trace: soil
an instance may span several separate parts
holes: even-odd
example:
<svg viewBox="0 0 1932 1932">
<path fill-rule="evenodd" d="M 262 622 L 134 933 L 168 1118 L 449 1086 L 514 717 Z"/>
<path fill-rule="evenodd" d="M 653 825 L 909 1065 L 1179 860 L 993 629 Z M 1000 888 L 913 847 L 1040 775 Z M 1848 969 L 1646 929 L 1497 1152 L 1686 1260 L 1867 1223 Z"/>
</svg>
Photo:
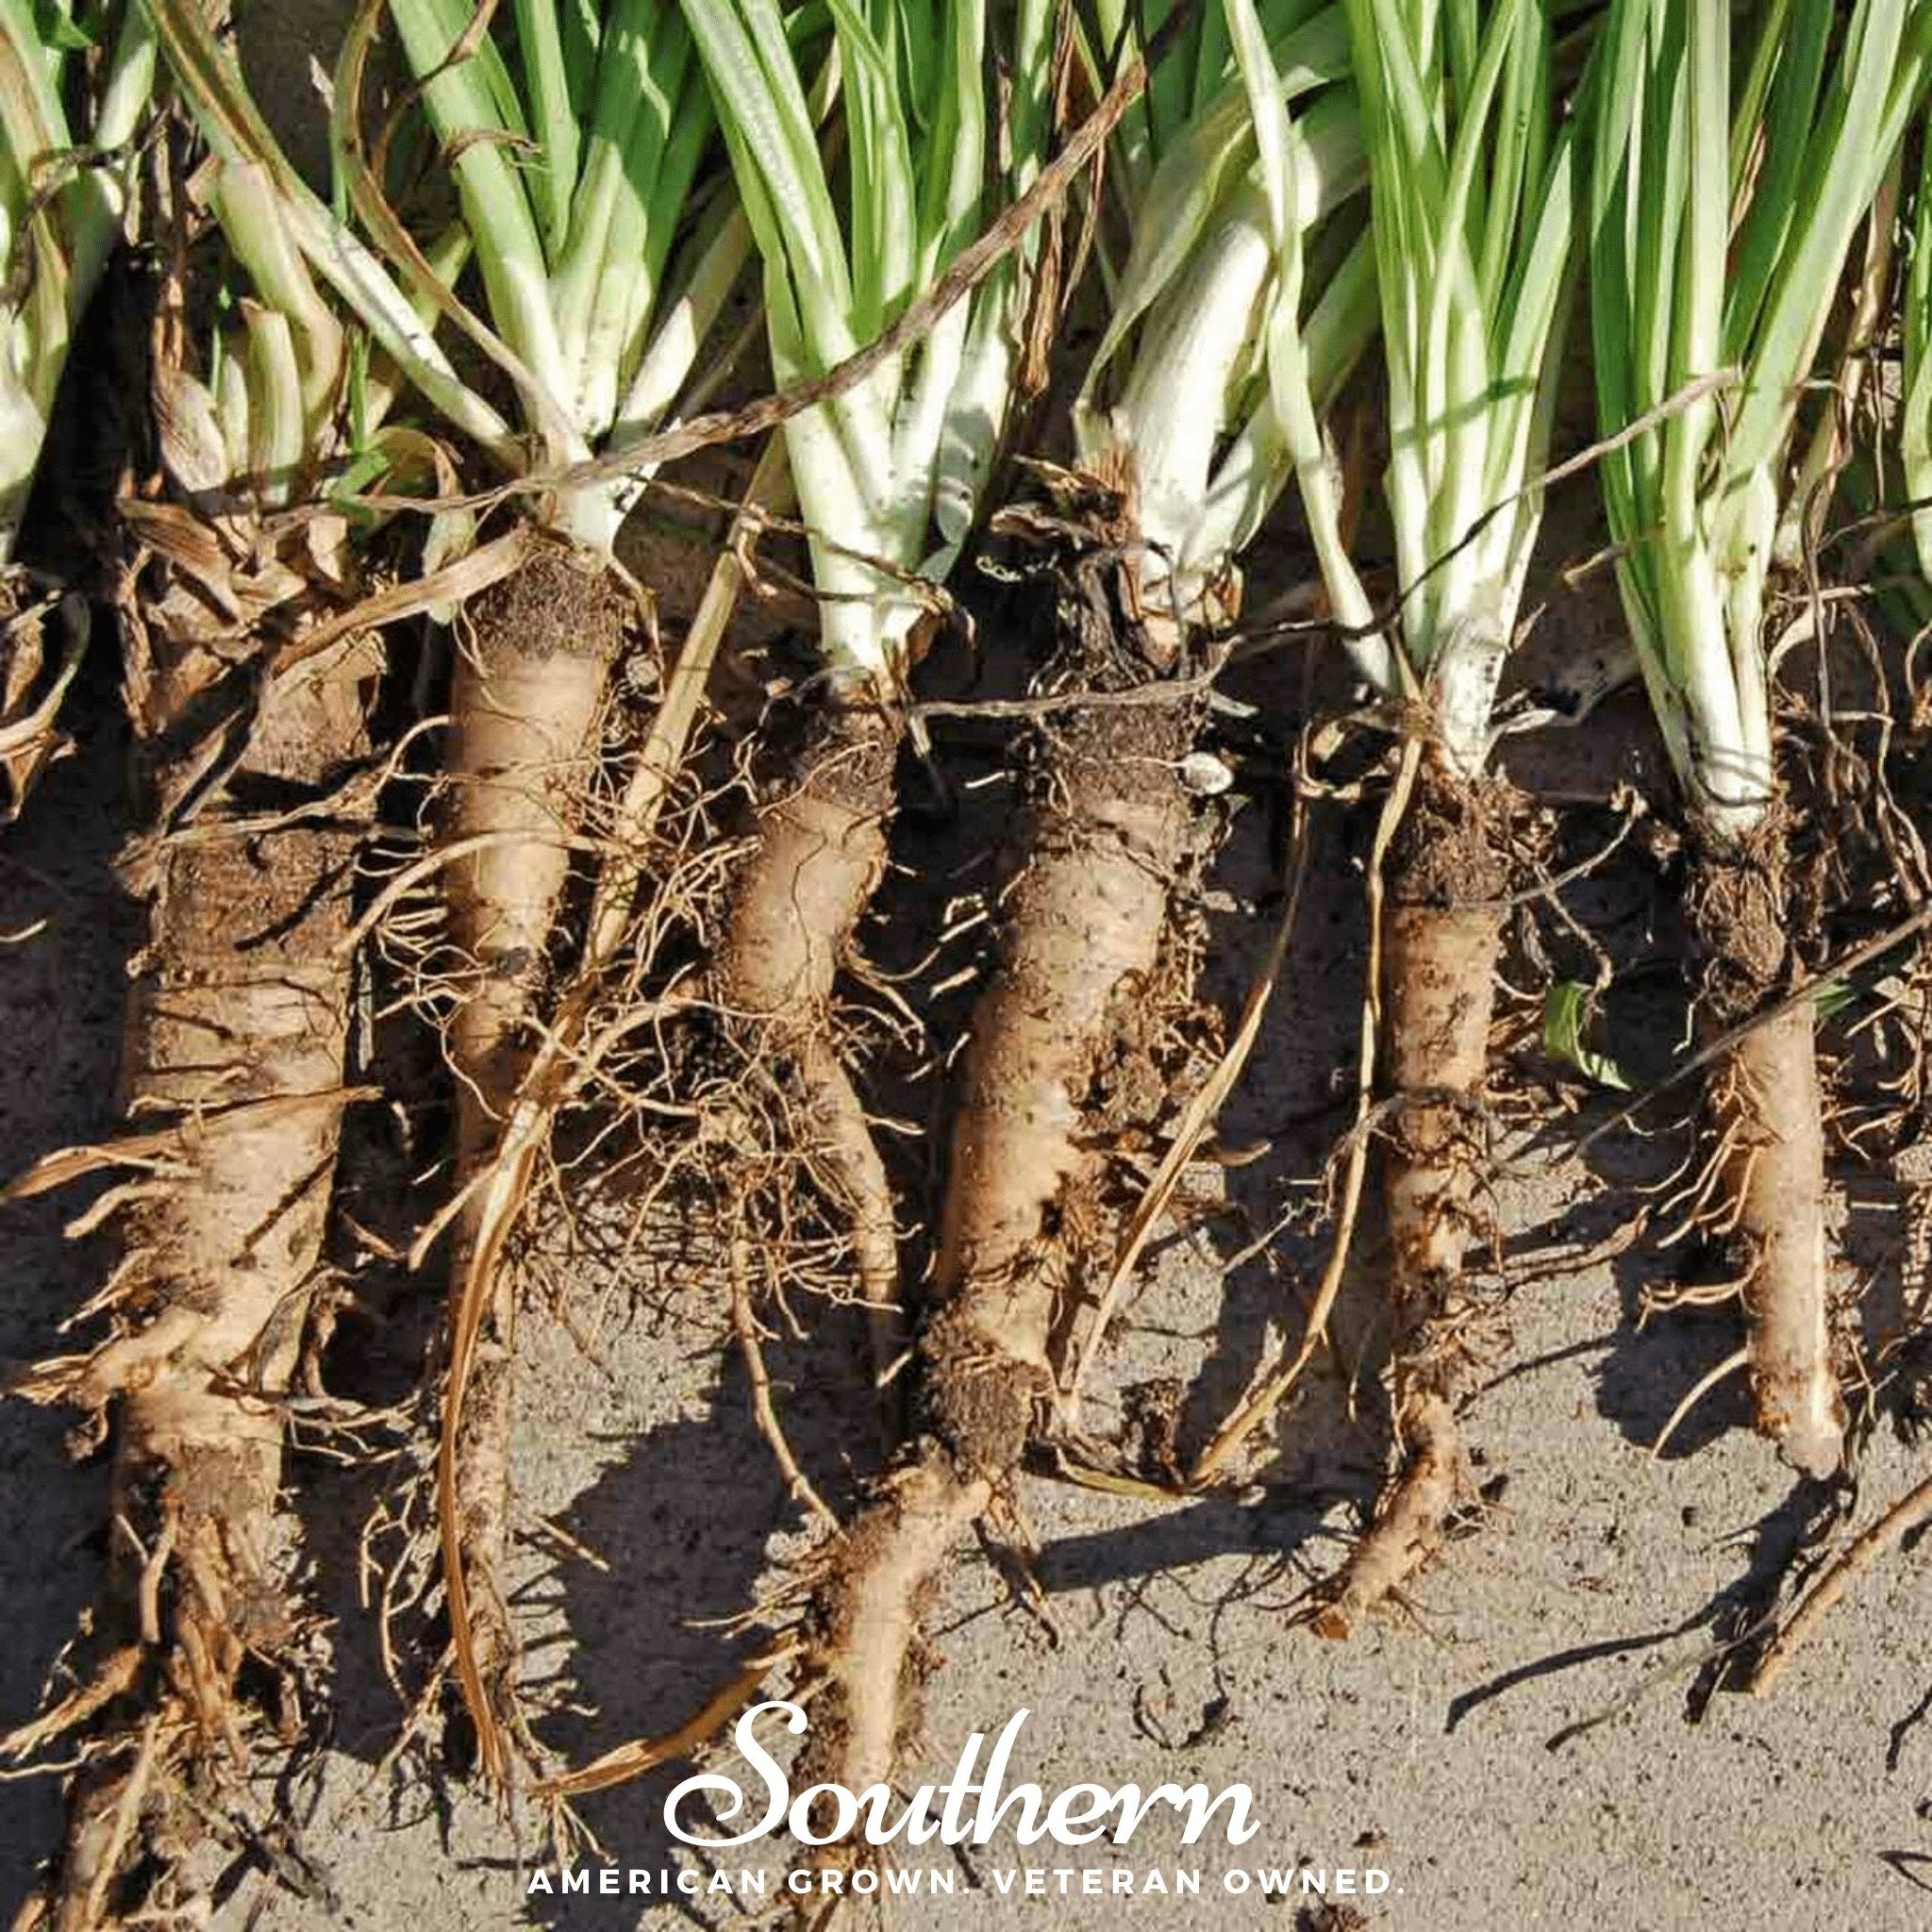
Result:
<svg viewBox="0 0 1932 1932">
<path fill-rule="evenodd" d="M 1714 1026 L 1734 1025 L 1777 991 L 1793 951 L 1788 936 L 1790 905 L 1785 849 L 1789 823 L 1782 812 L 1774 814 L 1740 846 L 1698 850 L 1686 883 L 1686 916 L 1702 958 L 1705 1001 Z"/>
</svg>

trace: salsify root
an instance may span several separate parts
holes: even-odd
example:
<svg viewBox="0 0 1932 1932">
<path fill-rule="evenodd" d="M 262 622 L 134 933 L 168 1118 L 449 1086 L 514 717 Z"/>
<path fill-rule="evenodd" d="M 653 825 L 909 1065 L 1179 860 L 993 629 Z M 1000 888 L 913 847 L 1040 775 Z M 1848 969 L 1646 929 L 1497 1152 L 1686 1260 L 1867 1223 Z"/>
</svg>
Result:
<svg viewBox="0 0 1932 1932">
<path fill-rule="evenodd" d="M 806 1162 L 815 1180 L 847 1219 L 859 1299 L 869 1310 L 880 1363 L 895 1355 L 900 1296 L 897 1220 L 887 1169 L 833 1033 L 834 985 L 886 868 L 903 721 L 898 712 L 840 697 L 823 713 L 797 763 L 798 777 L 761 811 L 756 841 L 733 881 L 725 924 L 711 965 L 711 997 L 744 1035 L 748 1060 L 788 1091 L 791 1116 L 804 1128 Z"/>
<path fill-rule="evenodd" d="M 1755 1424 L 1794 1469 L 1822 1479 L 1834 1474 L 1842 1459 L 1845 1414 L 1832 1355 L 1824 1221 L 1824 1141 L 1813 1008 L 1807 1002 L 1774 1014 L 1745 1031 L 1711 1069 L 1707 1089 L 1711 1123 L 1724 1150 L 1716 1216 L 1740 1261 Z M 1731 1029 L 1779 998 L 1790 980 L 1784 818 L 1774 812 L 1749 838 L 1722 845 L 1707 842 L 1697 856 L 1687 900 L 1693 934 L 1705 964 L 1701 1005 L 1707 1025 Z"/>
<path fill-rule="evenodd" d="M 532 1756 L 516 1697 L 517 1648 L 502 1577 L 508 1539 L 515 1290 L 500 1251 L 509 1200 L 521 1199 L 525 1179 L 500 1158 L 546 1015 L 550 938 L 578 836 L 605 687 L 633 607 L 621 583 L 593 558 L 548 543 L 521 574 L 473 606 L 456 682 L 447 778 L 456 789 L 448 892 L 452 937 L 474 975 L 450 1024 L 450 1055 L 458 1080 L 458 1208 L 454 1219 L 450 1358 L 439 1478 L 456 1666 L 485 1775 L 499 1783 L 512 1775 L 511 1750 Z M 799 779 L 767 808 L 736 880 L 708 977 L 710 998 L 744 1036 L 748 1058 L 781 1086 L 814 1174 L 850 1218 L 861 1300 L 887 1321 L 898 1299 L 897 1234 L 887 1172 L 831 1033 L 834 980 L 884 869 L 902 722 L 888 709 L 841 701 L 829 708 L 798 763 Z"/>
<path fill-rule="evenodd" d="M 1752 1255 L 1744 1288 L 1749 1371 L 1758 1430 L 1777 1442 L 1791 1466 L 1821 1479 L 1835 1474 L 1842 1456 L 1845 1415 L 1832 1359 L 1824 1223 L 1823 1137 L 1813 1011 L 1806 1005 L 1768 1020 L 1740 1040 L 1712 1090 L 1716 1125 L 1738 1143 L 1727 1162 L 1726 1182 L 1738 1208 L 1738 1234 Z"/>
<path fill-rule="evenodd" d="M 522 1737 L 515 1685 L 517 1652 L 502 1574 L 509 1539 L 515 1284 L 492 1247 L 494 1201 L 485 1180 L 537 1044 L 556 922 L 586 808 L 607 685 L 636 608 L 630 591 L 604 560 L 558 540 L 541 540 L 517 573 L 472 601 L 460 629 L 443 775 L 452 794 L 445 891 L 450 939 L 468 974 L 448 1027 L 447 1050 L 457 1082 L 457 1210 L 450 1268 L 452 1311 L 439 1472 L 442 1554 L 456 1669 L 486 1777 L 501 1784 L 510 1774 L 507 1740 Z"/>
<path fill-rule="evenodd" d="M 1346 1638 L 1365 1614 L 1401 1590 L 1439 1549 L 1449 1516 L 1468 1492 L 1466 1457 L 1456 1409 L 1473 1360 L 1472 1307 L 1464 1280 L 1465 1254 L 1477 1226 L 1490 1164 L 1483 1093 L 1507 874 L 1496 835 L 1507 808 L 1500 785 L 1463 781 L 1428 752 L 1391 858 L 1381 992 L 1388 1104 L 1384 1167 L 1394 1334 L 1392 1374 L 1396 1437 L 1403 1460 L 1368 1529 L 1323 1595 L 1313 1624 L 1323 1637 Z"/>
<path fill-rule="evenodd" d="M 1136 1049 L 1161 960 L 1172 899 L 1194 843 L 1196 811 L 1177 774 L 1196 725 L 1195 708 L 1177 692 L 1173 702 L 1068 708 L 1042 727 L 1026 862 L 1007 897 L 1000 963 L 976 1009 L 954 1130 L 934 1278 L 936 1308 L 918 1343 L 921 1437 L 846 1536 L 831 1547 L 809 1619 L 811 1674 L 817 1681 L 807 1779 L 861 1789 L 889 1779 L 913 1715 L 924 1607 L 956 1541 L 1009 1484 L 1053 1383 L 1048 1339 L 1063 1296 L 1083 1259 L 1060 1216 L 1098 1177 L 1093 1130 L 1110 1070 Z M 1063 688 L 1147 688 L 1170 666 L 1144 628 L 1124 614 L 1102 625 L 1093 604 L 1067 602 L 1051 680 Z"/>
<path fill-rule="evenodd" d="M 112 1420 L 115 1431 L 108 1600 L 92 1625 L 92 1684 L 8 1743 L 39 1747 L 77 1721 L 80 1763 L 70 1783 L 66 1847 L 30 1923 L 86 1932 L 141 1914 L 188 1924 L 207 1908 L 208 1874 L 191 1856 L 243 1781 L 263 1725 L 262 1689 L 292 1677 L 299 1620 L 287 1592 L 289 1534 L 279 1506 L 285 1398 L 301 1352 L 308 1299 L 325 1278 L 325 1248 L 350 1022 L 352 884 L 375 796 L 355 769 L 367 753 L 366 708 L 381 659 L 365 634 L 263 683 L 243 755 L 214 793 L 135 844 L 125 870 L 150 914 L 125 1015 L 124 1082 L 134 1136 L 124 1145 L 51 1158 L 11 1191 L 19 1194 L 127 1158 L 152 1176 L 117 1191 L 120 1261 L 98 1301 L 117 1332 L 92 1355 L 45 1365 L 25 1391 Z M 206 770 L 206 744 L 192 727 L 236 673 L 230 653 L 164 642 L 130 683 L 154 794 L 179 807 L 181 774 Z"/>
</svg>

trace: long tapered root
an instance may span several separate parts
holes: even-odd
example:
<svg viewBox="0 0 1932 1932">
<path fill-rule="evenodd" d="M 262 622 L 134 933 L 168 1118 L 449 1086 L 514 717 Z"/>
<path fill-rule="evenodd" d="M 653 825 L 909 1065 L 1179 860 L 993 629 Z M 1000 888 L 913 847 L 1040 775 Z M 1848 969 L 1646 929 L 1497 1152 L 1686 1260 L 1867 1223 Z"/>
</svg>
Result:
<svg viewBox="0 0 1932 1932">
<path fill-rule="evenodd" d="M 1833 1357 L 1824 1224 L 1824 1131 L 1812 1008 L 1807 1001 L 1751 1027 L 1712 1069 L 1707 1090 L 1712 1126 L 1724 1150 L 1716 1218 L 1736 1256 L 1743 1289 L 1748 1362 L 1757 1427 L 1796 1470 L 1822 1479 L 1835 1473 L 1842 1461 L 1845 1414 Z M 1690 923 L 1705 963 L 1703 1004 L 1708 1024 L 1720 1030 L 1734 1026 L 1781 993 L 1789 973 L 1783 817 L 1774 812 L 1750 840 L 1700 853 L 1687 897 Z"/>
<path fill-rule="evenodd" d="M 1348 1561 L 1323 1591 L 1312 1624 L 1320 1636 L 1345 1639 L 1377 1605 L 1398 1594 L 1440 1549 L 1448 1520 L 1470 1489 L 1456 1404 L 1484 1346 L 1481 1320 L 1464 1277 L 1465 1255 L 1479 1227 L 1491 1164 L 1483 1093 L 1507 877 L 1494 829 L 1507 808 L 1499 788 L 1469 786 L 1433 763 L 1425 766 L 1391 865 L 1391 897 L 1383 937 L 1383 1005 L 1390 1108 L 1386 1129 L 1385 1189 L 1390 1244 L 1396 1436 L 1404 1462 Z"/>
<path fill-rule="evenodd" d="M 604 561 L 559 542 L 544 542 L 513 575 L 474 601 L 460 628 L 444 773 L 451 795 L 447 891 L 449 937 L 467 974 L 448 1027 L 448 1053 L 457 1082 L 457 1187 L 464 1195 L 452 1240 L 450 1342 L 438 1475 L 442 1553 L 457 1673 L 486 1777 L 500 1783 L 508 1775 L 508 1740 L 518 1734 L 517 1650 L 503 1577 L 511 1515 L 510 1467 L 515 1299 L 491 1189 L 473 1186 L 495 1160 L 503 1128 L 533 1057 L 548 983 L 552 940 L 594 767 L 607 682 L 634 610 L 631 596 Z"/>
<path fill-rule="evenodd" d="M 751 1061 L 776 1077 L 799 1129 L 808 1170 L 847 1223 L 858 1297 L 872 1313 L 875 1355 L 889 1360 L 900 1348 L 898 1235 L 892 1191 L 883 1158 L 833 1034 L 834 985 L 886 868 L 902 722 L 887 710 L 840 703 L 832 707 L 800 758 L 801 778 L 764 809 L 753 849 L 733 883 L 729 911 L 712 968 L 712 996 L 729 1017 Z"/>
<path fill-rule="evenodd" d="M 301 1353 L 308 1297 L 321 1283 L 349 1024 L 351 888 L 371 794 L 341 784 L 345 766 L 366 752 L 365 701 L 379 660 L 369 639 L 355 639 L 270 687 L 228 799 L 206 804 L 188 827 L 138 843 L 126 870 L 150 907 L 150 932 L 129 996 L 124 1078 L 144 1157 L 166 1179 L 121 1190 L 121 1263 L 100 1298 L 116 1331 L 93 1355 L 48 1365 L 25 1391 L 112 1418 L 116 1431 L 108 1602 L 92 1626 L 93 1676 L 61 1711 L 26 1729 L 36 1746 L 62 1735 L 77 1749 L 65 1847 L 44 1905 L 55 1932 L 92 1932 L 133 1915 L 191 1924 L 207 1911 L 208 1822 L 241 1791 L 265 1722 L 257 1693 L 242 1687 L 244 1664 L 269 1684 L 293 1676 L 300 1621 L 287 1591 L 289 1533 L 279 1511 L 283 1401 Z M 152 710 L 136 718 L 159 747 L 218 667 L 191 648 L 162 651 Z M 248 794 L 270 787 L 286 806 L 298 787 L 309 807 L 272 820 Z M 159 791 L 171 774 L 166 753 L 156 759 Z"/>
<path fill-rule="evenodd" d="M 1174 893 L 1194 847 L 1194 815 L 1177 774 L 1196 724 L 1192 708 L 1181 703 L 1067 710 L 1041 736 L 1027 860 L 1006 899 L 1001 961 L 976 1008 L 954 1131 L 935 1274 L 939 1307 L 919 1341 L 918 1386 L 923 1434 L 912 1456 L 834 1550 L 811 1617 L 815 1669 L 824 1681 L 814 1708 L 809 1774 L 855 1790 L 888 1780 L 916 1714 L 921 1611 L 955 1542 L 1010 1482 L 1053 1387 L 1049 1333 L 1084 1260 L 1071 1236 L 1070 1202 L 1092 1200 L 1101 1161 L 1095 1132 L 1149 1015 Z M 1062 609 L 1056 675 L 1069 684 L 1148 683 L 1143 637 L 1126 619 L 1100 637 L 1091 603 Z"/>
<path fill-rule="evenodd" d="M 888 1480 L 884 1491 L 831 1553 L 837 1568 L 815 1606 L 814 1654 L 825 1680 L 816 1712 L 804 1785 L 830 1781 L 858 1791 L 891 1780 L 916 1698 L 916 1662 L 924 1604 L 952 1547 L 989 1505 L 992 1485 L 962 1475 L 941 1457 L 931 1457 Z"/>
<path fill-rule="evenodd" d="M 448 837 L 456 857 L 445 871 L 451 941 L 468 974 L 450 1022 L 450 1055 L 458 1081 L 459 1159 L 473 1164 L 491 1145 L 534 1045 L 529 1029 L 546 982 L 557 908 L 571 870 L 573 841 L 585 813 L 607 682 L 633 610 L 628 594 L 601 561 L 560 543 L 539 543 L 520 570 L 469 605 L 459 626 L 444 769 L 451 805 Z"/>
<path fill-rule="evenodd" d="M 1859 1577 L 1932 1518 L 1932 1478 L 1927 1478 L 1901 1498 L 1834 1559 L 1811 1586 L 1794 1612 L 1761 1653 L 1747 1684 L 1754 1695 L 1770 1696 L 1787 1671 L 1797 1651 L 1849 1591 Z"/>
<path fill-rule="evenodd" d="M 1379 1505 L 1373 1525 L 1358 1541 L 1342 1570 L 1331 1583 L 1311 1624 L 1317 1635 L 1335 1640 L 1350 1638 L 1362 1620 L 1386 1601 L 1397 1596 L 1439 1551 L 1448 1520 L 1466 1491 L 1465 1453 L 1454 1405 L 1441 1394 L 1424 1391 L 1409 1395 L 1399 1405 L 1397 1432 L 1404 1466 Z"/>
<path fill-rule="evenodd" d="M 1711 1083 L 1712 1113 L 1733 1148 L 1726 1161 L 1725 1187 L 1735 1217 L 1733 1242 L 1743 1250 L 1748 1364 L 1757 1426 L 1796 1470 L 1822 1479 L 1832 1474 L 1842 1461 L 1845 1414 L 1832 1357 L 1824 1207 L 1824 1145 L 1813 1014 L 1807 1004 L 1763 1023 L 1740 1041 Z"/>
</svg>

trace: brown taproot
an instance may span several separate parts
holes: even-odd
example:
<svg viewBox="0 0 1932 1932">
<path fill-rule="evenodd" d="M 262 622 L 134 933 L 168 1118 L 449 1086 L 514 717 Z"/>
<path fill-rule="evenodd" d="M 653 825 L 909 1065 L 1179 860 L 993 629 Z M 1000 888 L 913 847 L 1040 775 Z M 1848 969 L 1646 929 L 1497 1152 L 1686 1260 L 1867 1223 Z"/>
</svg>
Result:
<svg viewBox="0 0 1932 1932">
<path fill-rule="evenodd" d="M 858 1790 L 889 1780 L 914 1718 L 924 1609 L 955 1543 L 1010 1483 L 1054 1383 L 1048 1341 L 1062 1297 L 1086 1264 L 1104 1265 L 1105 1256 L 1083 1255 L 1060 1216 L 1075 1191 L 1089 1191 L 1105 1158 L 1091 1130 L 1107 1074 L 1140 1037 L 1139 1013 L 1157 979 L 1174 894 L 1193 845 L 1197 814 L 1179 774 L 1197 725 L 1198 707 L 1177 696 L 1174 704 L 1067 709 L 1041 725 L 1025 860 L 1006 899 L 1000 962 L 975 1010 L 955 1124 L 934 1275 L 935 1309 L 919 1342 L 916 1374 L 923 1431 L 913 1450 L 827 1557 L 809 1622 L 812 1674 L 820 1680 L 805 1762 L 808 1780 Z M 1062 598 L 1049 679 L 1062 688 L 1117 689 L 1152 683 L 1174 669 L 1132 618 L 1091 596 Z"/>
<path fill-rule="evenodd" d="M 1477 1231 L 1490 1162 L 1483 1097 L 1507 872 L 1499 847 L 1507 802 L 1495 782 L 1469 784 L 1426 752 L 1416 789 L 1390 858 L 1381 995 L 1387 1091 L 1384 1172 L 1393 1327 L 1392 1368 L 1395 1428 L 1403 1463 L 1343 1569 L 1326 1588 L 1313 1625 L 1323 1637 L 1346 1638 L 1368 1611 L 1402 1590 L 1440 1547 L 1447 1519 L 1467 1490 L 1466 1456 L 1456 1413 L 1472 1361 L 1463 1262 Z"/>
<path fill-rule="evenodd" d="M 158 823 L 132 847 L 124 870 L 149 914 L 125 1012 L 123 1086 L 143 1148 L 165 1145 L 166 1186 L 130 1188 L 115 1222 L 122 1259 L 105 1297 L 117 1332 L 95 1352 L 27 1385 L 39 1399 L 66 1398 L 114 1424 L 108 1595 L 87 1647 L 105 1657 L 94 1681 L 64 1707 L 86 1740 L 69 1789 L 67 1840 L 47 1895 L 55 1932 L 94 1932 L 132 1914 L 172 1916 L 202 1908 L 212 1874 L 195 1863 L 210 1808 L 242 1789 L 268 1715 L 241 1681 L 250 1662 L 267 1684 L 292 1678 L 300 1618 L 289 1596 L 290 1530 L 279 1504 L 286 1397 L 301 1353 L 309 1299 L 326 1278 L 325 1242 L 351 1018 L 351 897 L 374 789 L 344 781 L 369 751 L 366 714 L 382 660 L 373 638 L 349 637 L 261 691 L 240 757 L 183 820 Z M 196 632 L 180 608 L 149 629 L 128 612 L 139 664 L 134 718 L 150 800 L 180 796 L 180 774 L 208 768 L 202 722 L 240 696 L 248 677 L 226 641 Z"/>
<path fill-rule="evenodd" d="M 792 1093 L 808 1171 L 848 1221 L 858 1296 L 871 1314 L 881 1366 L 895 1354 L 900 1295 L 897 1222 L 887 1169 L 834 1035 L 832 1007 L 836 981 L 885 871 L 903 721 L 896 711 L 839 699 L 824 714 L 798 758 L 795 776 L 760 813 L 753 846 L 732 882 L 725 924 L 710 967 L 711 996 L 744 1041 L 748 1057 Z"/>
<path fill-rule="evenodd" d="M 1725 1152 L 1713 1218 L 1736 1254 L 1742 1285 L 1749 1375 L 1757 1425 L 1795 1469 L 1820 1479 L 1834 1474 L 1842 1460 L 1845 1414 L 1832 1351 L 1824 1220 L 1824 1137 L 1813 1006 L 1787 1006 L 1742 1032 L 1708 1071 L 1706 1091 L 1712 1124 Z M 1743 841 L 1700 841 L 1687 891 L 1687 910 L 1703 968 L 1700 1006 L 1707 1025 L 1726 1032 L 1781 999 L 1792 975 L 1786 858 L 1787 817 L 1775 810 Z"/>
<path fill-rule="evenodd" d="M 535 541 L 520 569 L 466 606 L 458 638 L 443 775 L 452 799 L 446 838 L 463 853 L 443 870 L 450 939 L 463 966 L 446 1042 L 457 1087 L 457 1211 L 452 1231 L 450 1332 L 439 1457 L 439 1513 L 456 1670 L 486 1776 L 497 1783 L 509 1777 L 509 1742 L 522 1734 L 515 1690 L 517 1649 L 502 1577 L 510 1524 L 509 1455 L 516 1301 L 513 1277 L 494 1250 L 491 1191 L 483 1186 L 541 1036 L 558 915 L 591 792 L 607 684 L 636 608 L 629 590 L 604 561 L 558 540 Z"/>
</svg>

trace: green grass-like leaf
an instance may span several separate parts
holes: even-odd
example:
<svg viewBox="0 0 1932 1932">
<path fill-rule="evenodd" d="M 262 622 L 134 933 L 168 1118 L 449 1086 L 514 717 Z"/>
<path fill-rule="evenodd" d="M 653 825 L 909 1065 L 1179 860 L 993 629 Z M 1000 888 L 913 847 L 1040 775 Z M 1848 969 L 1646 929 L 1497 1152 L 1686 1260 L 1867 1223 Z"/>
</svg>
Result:
<svg viewBox="0 0 1932 1932">
<path fill-rule="evenodd" d="M 1932 9 L 1925 0 L 1859 0 L 1844 8 L 1778 3 L 1735 17 L 1725 0 L 1611 0 L 1594 104 L 1596 125 L 1589 191 L 1593 355 L 1602 428 L 1618 432 L 1725 367 L 1738 371 L 1736 391 L 1679 408 L 1604 464 L 1604 491 L 1624 601 L 1665 742 L 1693 808 L 1719 835 L 1730 835 L 1757 821 L 1773 792 L 1770 702 L 1761 630 L 1767 581 L 1790 485 L 1792 431 L 1804 385 L 1813 375 L 1852 242 L 1871 208 L 1925 85 Z M 1732 40 L 1740 28 L 1752 35 L 1741 61 Z"/>
</svg>

